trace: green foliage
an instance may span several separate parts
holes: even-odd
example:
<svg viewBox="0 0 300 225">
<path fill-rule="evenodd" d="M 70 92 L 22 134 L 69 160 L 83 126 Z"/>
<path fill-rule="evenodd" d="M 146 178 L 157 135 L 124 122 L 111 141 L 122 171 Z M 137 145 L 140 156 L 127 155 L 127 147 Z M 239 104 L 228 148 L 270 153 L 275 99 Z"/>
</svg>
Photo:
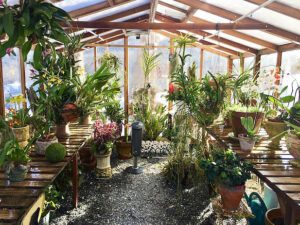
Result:
<svg viewBox="0 0 300 225">
<path fill-rule="evenodd" d="M 110 71 L 106 64 L 102 64 L 100 68 L 92 75 L 88 75 L 85 81 L 77 80 L 76 85 L 77 94 L 76 101 L 77 106 L 81 109 L 81 115 L 87 115 L 93 113 L 97 107 L 109 105 L 107 99 L 115 95 L 115 93 L 119 93 L 120 89 L 117 82 L 110 83 L 111 79 L 116 75 Z"/>
<path fill-rule="evenodd" d="M 242 185 L 249 179 L 251 178 L 251 172 L 252 166 L 249 162 L 239 159 L 237 155 L 231 150 L 218 149 L 213 152 L 211 157 L 207 159 L 202 159 L 200 163 L 200 167 L 204 170 L 206 176 L 209 181 L 215 184 L 227 186 L 232 187 Z"/>
<path fill-rule="evenodd" d="M 167 123 L 168 116 L 167 115 L 165 106 L 159 105 L 154 107 L 151 107 L 149 99 L 148 99 L 143 107 L 135 107 L 134 105 L 135 118 L 140 121 L 144 124 L 144 140 L 149 140 L 153 141 L 157 139 L 160 134 L 165 130 Z"/>
<path fill-rule="evenodd" d="M 28 125 L 30 120 L 29 109 L 25 108 L 22 108 L 16 111 L 9 111 L 6 116 L 7 119 L 11 127 L 16 128 L 24 127 Z"/>
<path fill-rule="evenodd" d="M 34 55 L 34 64 L 36 68 L 42 68 L 41 62 L 42 54 L 42 48 L 45 48 L 48 44 L 53 50 L 55 45 L 48 40 L 53 39 L 65 43 L 69 40 L 69 37 L 60 24 L 65 23 L 71 20 L 70 16 L 63 10 L 44 0 L 25 0 L 21 1 L 21 5 L 17 4 L 9 7 L 5 2 L 0 8 L 0 25 L 0 35 L 7 35 L 9 39 L 0 45 L 0 57 L 4 56 L 9 48 L 18 47 L 22 48 L 22 54 L 25 62 L 26 61 L 27 55 L 34 43 L 36 44 Z"/>
<path fill-rule="evenodd" d="M 161 53 L 156 54 L 154 53 L 149 53 L 151 52 L 147 49 L 144 49 L 143 52 L 143 62 L 142 66 L 144 74 L 145 80 L 145 82 L 148 82 L 149 80 L 150 73 L 151 73 L 153 69 L 157 66 L 159 61 L 158 60 L 161 55 Z"/>
<path fill-rule="evenodd" d="M 253 118 L 251 117 L 241 117 L 241 123 L 242 125 L 245 129 L 247 133 L 247 136 L 250 138 L 254 139 L 256 137 L 255 134 L 255 122 Z"/>
<path fill-rule="evenodd" d="M 229 106 L 226 108 L 230 111 L 241 112 L 256 113 L 261 112 L 261 109 L 255 106 L 244 106 L 240 104 L 235 104 L 230 106 Z"/>
<path fill-rule="evenodd" d="M 112 73 L 116 73 L 117 74 L 120 68 L 121 64 L 121 63 L 118 57 L 113 54 L 109 52 L 108 52 L 104 54 L 103 55 L 100 59 L 100 63 L 102 64 L 106 64 L 108 68 Z"/>
<path fill-rule="evenodd" d="M 65 158 L 66 154 L 66 147 L 63 145 L 59 143 L 54 143 L 50 145 L 46 148 L 45 156 L 47 160 L 48 161 L 52 163 L 60 162 L 61 161 Z"/>
<path fill-rule="evenodd" d="M 124 111 L 121 106 L 119 101 L 117 100 L 115 100 L 111 102 L 111 104 L 105 106 L 105 115 L 109 118 L 111 122 L 116 122 L 118 124 L 122 123 L 122 121 L 124 118 Z"/>
<path fill-rule="evenodd" d="M 30 161 L 29 153 L 32 145 L 35 142 L 36 138 L 34 137 L 32 138 L 31 138 L 26 146 L 22 148 L 19 144 L 17 140 L 15 138 L 9 139 L 11 140 L 6 141 L 2 148 L 0 150 L 0 167 L 7 163 L 14 163 L 15 165 L 26 164 Z"/>
<path fill-rule="evenodd" d="M 44 208 L 42 213 L 42 217 L 46 216 L 48 212 L 56 210 L 60 208 L 60 202 L 63 198 L 62 194 L 61 193 L 57 188 L 55 185 L 49 185 L 47 189 L 45 191 L 45 199 Z"/>
<path fill-rule="evenodd" d="M 5 119 L 0 116 L 0 149 L 2 149 L 4 147 L 5 143 L 14 138 L 14 135 L 10 127 L 6 121 L 5 120 Z"/>
</svg>

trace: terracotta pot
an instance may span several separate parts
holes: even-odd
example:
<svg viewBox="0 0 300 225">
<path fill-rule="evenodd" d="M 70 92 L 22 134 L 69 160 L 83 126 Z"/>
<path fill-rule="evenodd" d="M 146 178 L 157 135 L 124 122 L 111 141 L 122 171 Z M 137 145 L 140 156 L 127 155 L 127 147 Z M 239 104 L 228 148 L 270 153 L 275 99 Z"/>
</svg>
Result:
<svg viewBox="0 0 300 225">
<path fill-rule="evenodd" d="M 29 165 L 21 165 L 23 164 L 17 165 L 16 166 L 12 163 L 6 165 L 5 172 L 7 176 L 8 179 L 12 182 L 19 182 L 25 180 L 27 174 L 29 169 Z"/>
<path fill-rule="evenodd" d="M 226 128 L 227 127 L 232 127 L 232 123 L 231 118 L 225 118 L 224 120 Z"/>
<path fill-rule="evenodd" d="M 12 130 L 18 142 L 21 147 L 25 147 L 27 145 L 29 137 L 30 137 L 29 131 L 30 129 L 29 130 L 29 125 L 26 125 L 28 126 L 17 128 L 12 128 Z"/>
<path fill-rule="evenodd" d="M 218 190 L 221 197 L 222 203 L 224 210 L 229 211 L 233 211 L 238 209 L 242 198 L 244 194 L 245 190 L 245 185 L 240 185 L 242 186 L 231 187 L 219 186 Z"/>
<path fill-rule="evenodd" d="M 286 135 L 286 139 L 287 147 L 289 151 L 290 154 L 296 159 L 300 159 L 300 141 L 299 137 L 291 133 L 290 133 Z"/>
<path fill-rule="evenodd" d="M 65 138 L 70 136 L 70 134 L 69 123 L 65 123 L 67 124 L 57 124 L 56 127 L 56 137 L 59 138 Z"/>
<path fill-rule="evenodd" d="M 267 133 L 270 138 L 272 138 L 276 136 L 276 138 L 272 139 L 270 144 L 276 146 L 278 146 L 282 137 L 284 136 L 284 134 L 280 135 L 279 134 L 283 133 L 286 129 L 287 131 L 287 126 L 284 122 L 280 122 L 270 121 L 268 120 L 263 123 L 263 126 Z M 278 135 L 280 136 L 277 136 Z"/>
<path fill-rule="evenodd" d="M 284 224 L 283 215 L 280 208 L 274 208 L 269 210 L 268 210 L 265 215 L 265 224 L 267 225 L 271 225 Z"/>
<path fill-rule="evenodd" d="M 263 121 L 264 115 L 264 113 L 260 112 L 241 112 L 231 111 L 231 116 L 232 126 L 235 137 L 238 137 L 238 134 L 243 134 L 247 133 L 244 127 L 242 126 L 241 121 L 241 117 L 251 117 L 254 119 L 255 123 L 255 132 L 256 134 L 259 130 Z"/>
<path fill-rule="evenodd" d="M 83 147 L 79 152 L 81 164 L 86 170 L 90 171 L 95 169 L 97 163 L 96 158 L 92 152 L 91 153 L 90 148 L 86 147 Z"/>
<path fill-rule="evenodd" d="M 92 119 L 91 115 L 84 115 L 86 116 L 82 116 L 80 120 L 80 123 L 83 125 L 88 125 L 92 124 Z"/>
<path fill-rule="evenodd" d="M 111 177 L 112 175 L 111 166 L 110 161 L 111 153 L 106 153 L 108 154 L 96 154 L 97 165 L 96 170 L 98 178 L 99 177 L 105 177 L 103 178 Z"/>
<path fill-rule="evenodd" d="M 58 143 L 58 139 L 55 137 L 51 140 L 46 140 L 48 141 L 42 140 L 37 140 L 35 144 L 35 150 L 38 155 L 43 155 L 44 157 L 47 147 L 53 143 Z"/>
<path fill-rule="evenodd" d="M 123 160 L 132 158 L 132 147 L 131 142 L 126 142 L 124 138 L 122 138 L 122 139 L 116 142 L 116 148 L 118 153 L 118 157 L 119 159 L 123 159 Z"/>
<path fill-rule="evenodd" d="M 69 122 L 75 122 L 77 121 L 79 117 L 79 113 L 78 110 L 79 112 L 77 105 L 76 105 L 73 103 L 68 103 L 66 104 L 65 104 L 61 113 L 62 118 L 63 116 L 64 121 L 68 123 Z"/>
<path fill-rule="evenodd" d="M 250 151 L 254 148 L 255 144 L 255 140 L 252 139 L 243 134 L 239 134 L 238 137 L 240 145 L 241 150 L 244 151 Z"/>
</svg>

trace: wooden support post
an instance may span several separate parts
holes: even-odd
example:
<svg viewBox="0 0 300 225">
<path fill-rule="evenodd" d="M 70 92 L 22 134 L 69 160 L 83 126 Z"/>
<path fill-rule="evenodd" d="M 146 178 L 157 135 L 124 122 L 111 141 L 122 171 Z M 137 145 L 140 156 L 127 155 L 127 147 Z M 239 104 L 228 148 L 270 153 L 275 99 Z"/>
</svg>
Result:
<svg viewBox="0 0 300 225">
<path fill-rule="evenodd" d="M 21 80 L 21 88 L 22 94 L 26 99 L 26 82 L 25 67 L 25 63 L 22 55 L 22 51 L 23 50 L 19 49 L 19 60 L 20 64 Z M 27 102 L 24 102 L 23 105 L 24 108 L 28 107 L 27 106 Z"/>
<path fill-rule="evenodd" d="M 125 36 L 124 39 L 124 102 L 125 120 L 125 125 L 127 125 L 129 121 L 129 99 L 128 82 L 128 66 L 129 68 L 128 61 L 128 36 Z M 125 136 L 129 135 L 128 134 L 128 128 L 129 127 L 125 126 Z"/>
<path fill-rule="evenodd" d="M 277 54 L 276 68 L 276 72 L 279 73 L 281 72 L 282 56 L 282 51 L 278 51 Z"/>
<path fill-rule="evenodd" d="M 240 57 L 240 73 L 244 73 L 245 69 L 245 58 L 244 57 Z"/>
<path fill-rule="evenodd" d="M 170 43 L 169 56 L 172 56 L 174 53 L 174 42 L 172 38 L 170 38 Z M 172 101 L 168 101 L 168 111 L 171 111 L 173 107 Z M 169 84 L 170 86 L 171 80 L 171 68 L 169 65 L 169 79 L 170 79 Z M 169 64 L 170 66 L 171 65 L 170 58 L 169 60 Z"/>
<path fill-rule="evenodd" d="M 255 59 L 255 63 L 253 73 L 254 71 L 253 75 L 255 80 L 258 76 L 260 71 L 261 61 L 261 55 L 256 55 Z"/>
<path fill-rule="evenodd" d="M 200 52 L 200 66 L 199 70 L 200 74 L 199 79 L 202 80 L 203 76 L 203 70 L 204 56 L 204 49 L 201 49 Z"/>
<path fill-rule="evenodd" d="M 94 49 L 94 70 L 96 73 L 97 69 L 97 48 L 96 47 L 92 48 Z"/>
<path fill-rule="evenodd" d="M 76 208 L 78 207 L 78 193 L 79 189 L 78 172 L 78 153 L 76 152 L 73 157 L 72 161 L 73 171 L 72 177 L 73 193 L 73 207 Z"/>
<path fill-rule="evenodd" d="M 4 82 L 3 75 L 2 62 L 2 58 L 0 58 L 0 116 L 5 116 L 5 106 L 4 91 Z"/>
<path fill-rule="evenodd" d="M 227 72 L 229 76 L 232 76 L 233 66 L 233 59 L 229 57 L 228 56 L 227 63 Z"/>
</svg>

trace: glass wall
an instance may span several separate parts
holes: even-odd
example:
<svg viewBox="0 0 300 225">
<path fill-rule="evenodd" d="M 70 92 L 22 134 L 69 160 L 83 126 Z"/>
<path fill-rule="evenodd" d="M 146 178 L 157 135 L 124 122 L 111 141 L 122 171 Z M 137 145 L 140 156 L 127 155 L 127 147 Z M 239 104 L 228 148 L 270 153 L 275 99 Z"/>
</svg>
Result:
<svg viewBox="0 0 300 225">
<path fill-rule="evenodd" d="M 93 74 L 95 72 L 94 59 L 94 48 L 90 48 L 83 51 L 83 63 L 85 72 L 89 74 Z"/>
<path fill-rule="evenodd" d="M 227 58 L 217 55 L 207 51 L 204 51 L 204 55 L 203 70 L 203 76 L 205 76 L 208 72 L 208 71 L 212 73 L 212 74 L 219 73 L 227 73 Z"/>
<path fill-rule="evenodd" d="M 12 96 L 16 96 L 17 95 L 22 94 L 21 81 L 20 57 L 19 53 L 20 55 L 19 49 L 15 48 L 14 51 L 16 55 L 11 54 L 10 57 L 8 54 L 3 57 L 2 60 L 3 77 L 4 87 L 4 98 L 6 99 Z M 5 107 L 9 107 L 7 103 Z"/>
<path fill-rule="evenodd" d="M 276 66 L 277 57 L 277 53 L 272 53 L 274 54 L 262 55 L 261 58 L 261 65 L 260 67 L 261 71 L 269 71 L 275 68 Z"/>
</svg>

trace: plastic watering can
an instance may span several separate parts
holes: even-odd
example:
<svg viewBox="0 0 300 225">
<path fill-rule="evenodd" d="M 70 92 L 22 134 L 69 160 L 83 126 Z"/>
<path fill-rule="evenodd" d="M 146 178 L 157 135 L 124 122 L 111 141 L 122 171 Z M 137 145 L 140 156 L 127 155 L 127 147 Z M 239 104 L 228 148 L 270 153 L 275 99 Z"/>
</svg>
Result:
<svg viewBox="0 0 300 225">
<path fill-rule="evenodd" d="M 264 201 L 257 192 L 253 192 L 248 196 L 245 192 L 244 196 L 246 200 L 248 205 L 251 209 L 252 213 L 255 217 L 253 218 L 249 218 L 248 221 L 250 225 L 265 225 L 265 213 L 267 212 L 267 208 L 264 202 Z"/>
</svg>

